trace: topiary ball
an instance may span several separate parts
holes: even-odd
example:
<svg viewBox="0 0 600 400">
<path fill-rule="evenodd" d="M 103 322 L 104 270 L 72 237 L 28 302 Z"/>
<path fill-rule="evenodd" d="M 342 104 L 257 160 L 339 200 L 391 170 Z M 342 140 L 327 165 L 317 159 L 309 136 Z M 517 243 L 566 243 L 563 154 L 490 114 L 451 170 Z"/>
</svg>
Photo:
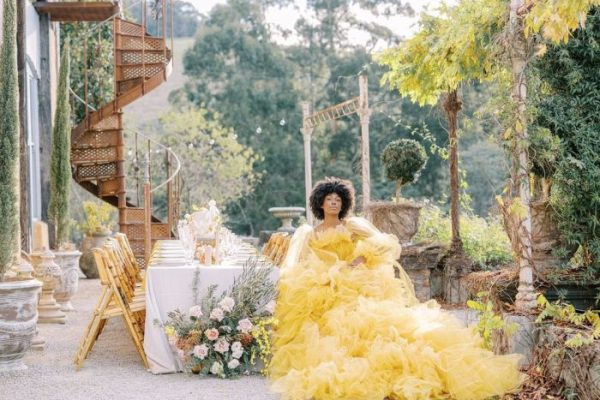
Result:
<svg viewBox="0 0 600 400">
<path fill-rule="evenodd" d="M 381 156 L 381 160 L 385 169 L 387 178 L 393 181 L 399 181 L 403 184 L 414 182 L 418 179 L 419 174 L 424 167 L 428 158 L 424 148 L 419 142 L 411 139 L 400 139 L 390 142 L 385 148 Z"/>
</svg>

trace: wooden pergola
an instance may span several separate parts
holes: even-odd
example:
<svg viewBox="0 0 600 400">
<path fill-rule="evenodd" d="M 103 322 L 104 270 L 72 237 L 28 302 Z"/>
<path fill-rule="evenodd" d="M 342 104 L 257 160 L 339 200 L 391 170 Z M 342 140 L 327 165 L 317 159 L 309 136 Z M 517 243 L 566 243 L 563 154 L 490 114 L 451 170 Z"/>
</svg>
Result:
<svg viewBox="0 0 600 400">
<path fill-rule="evenodd" d="M 106 20 L 119 13 L 120 9 L 119 2 L 115 1 L 81 2 L 58 2 L 38 1 L 33 4 L 39 14 L 45 13 L 49 15 L 52 22 L 78 22 L 82 21 L 89 22 L 98 22 Z"/>
<path fill-rule="evenodd" d="M 305 172 L 305 185 L 306 209 L 307 221 L 311 226 L 313 223 L 313 216 L 310 210 L 310 203 L 309 199 L 312 188 L 311 138 L 314 128 L 323 123 L 354 114 L 358 115 L 360 119 L 361 135 L 361 158 L 362 180 L 362 207 L 364 212 L 370 200 L 370 161 L 369 138 L 369 124 L 371 112 L 368 100 L 368 82 L 366 74 L 359 76 L 359 97 L 354 98 L 316 112 L 311 112 L 310 105 L 307 101 L 302 103 L 303 119 L 303 126 L 301 130 L 303 134 L 304 142 Z"/>
</svg>

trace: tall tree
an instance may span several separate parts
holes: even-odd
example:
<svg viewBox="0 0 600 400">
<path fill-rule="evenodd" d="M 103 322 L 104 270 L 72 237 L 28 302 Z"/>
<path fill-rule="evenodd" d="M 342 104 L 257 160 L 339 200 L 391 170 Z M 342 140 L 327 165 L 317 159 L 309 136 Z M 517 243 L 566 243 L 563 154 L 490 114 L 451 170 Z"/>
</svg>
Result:
<svg viewBox="0 0 600 400">
<path fill-rule="evenodd" d="M 454 8 L 442 7 L 438 17 L 424 15 L 421 22 L 421 30 L 409 40 L 397 47 L 384 52 L 378 60 L 391 69 L 384 76 L 383 81 L 389 83 L 392 88 L 396 88 L 404 95 L 421 104 L 436 104 L 440 99 L 447 118 L 449 137 L 449 161 L 452 233 L 451 251 L 459 253 L 463 251 L 460 235 L 460 220 L 459 195 L 460 183 L 458 165 L 458 113 L 463 108 L 458 92 L 463 82 L 489 79 L 492 75 L 492 46 L 484 39 L 496 36 L 502 27 L 497 21 L 503 21 L 499 17 L 504 13 L 504 7 L 499 3 L 466 2 L 459 7 Z M 476 30 L 482 36 L 482 40 L 474 40 L 473 34 Z"/>
<path fill-rule="evenodd" d="M 51 195 L 48 213 L 55 227 L 56 233 L 56 239 L 55 248 L 58 249 L 69 240 L 69 225 L 70 221 L 69 208 L 69 203 L 71 176 L 70 154 L 71 122 L 71 112 L 69 90 L 70 58 L 70 47 L 67 43 L 63 48 L 60 64 L 59 81 L 56 100 L 56 108 L 53 132 L 53 143 L 51 159 Z"/>
<path fill-rule="evenodd" d="M 19 198 L 19 114 L 18 103 L 19 99 L 18 82 L 16 35 L 17 27 L 16 0 L 7 0 L 3 2 L 2 41 L 0 52 L 0 111 L 0 132 L 1 136 L 0 145 L 0 282 L 3 278 L 4 274 L 13 264 L 20 251 Z"/>
</svg>

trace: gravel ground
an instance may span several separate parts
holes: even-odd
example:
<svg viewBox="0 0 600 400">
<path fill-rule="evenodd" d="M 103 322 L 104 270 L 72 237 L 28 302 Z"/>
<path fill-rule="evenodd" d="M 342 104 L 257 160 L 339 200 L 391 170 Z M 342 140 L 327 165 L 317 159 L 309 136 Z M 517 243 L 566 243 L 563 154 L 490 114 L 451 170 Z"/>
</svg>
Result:
<svg viewBox="0 0 600 400">
<path fill-rule="evenodd" d="M 201 378 L 183 374 L 153 375 L 145 370 L 120 317 L 110 319 L 80 371 L 76 373 L 73 361 L 83 334 L 91 315 L 100 292 L 99 280 L 81 279 L 79 290 L 71 302 L 77 310 L 68 314 L 66 325 L 50 324 L 38 324 L 40 335 L 46 339 L 46 348 L 42 351 L 29 351 L 24 360 L 28 366 L 27 370 L 0 374 L 0 400 L 105 400 L 155 399 L 166 400 L 174 399 L 275 400 L 279 397 L 269 392 L 266 380 L 259 376 L 244 377 L 236 380 L 224 380 L 213 378 Z"/>
<path fill-rule="evenodd" d="M 28 370 L 0 374 L 0 400 L 110 400 L 156 399 L 165 400 L 197 399 L 252 400 L 275 400 L 279 397 L 269 392 L 266 380 L 259 376 L 251 376 L 233 380 L 224 380 L 213 378 L 203 378 L 182 374 L 153 375 L 145 370 L 120 317 L 109 320 L 88 358 L 80 371 L 76 373 L 73 361 L 83 334 L 91 315 L 100 292 L 99 280 L 80 279 L 79 290 L 72 301 L 76 311 L 69 313 L 66 325 L 50 324 L 38 324 L 40 335 L 46 339 L 46 348 L 42 351 L 30 351 L 25 358 Z M 475 315 L 463 309 L 448 310 L 469 325 L 476 322 Z"/>
</svg>

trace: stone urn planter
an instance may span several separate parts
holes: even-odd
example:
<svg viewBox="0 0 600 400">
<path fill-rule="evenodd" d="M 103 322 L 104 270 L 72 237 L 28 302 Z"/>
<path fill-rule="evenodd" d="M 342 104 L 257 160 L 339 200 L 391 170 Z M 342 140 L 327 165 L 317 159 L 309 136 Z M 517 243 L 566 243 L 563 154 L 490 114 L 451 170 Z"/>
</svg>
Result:
<svg viewBox="0 0 600 400">
<path fill-rule="evenodd" d="M 0 372 L 5 371 L 27 369 L 22 359 L 31 346 L 31 342 L 35 335 L 38 316 L 37 308 L 38 298 L 42 283 L 35 279 L 20 281 L 0 282 Z"/>
<path fill-rule="evenodd" d="M 267 210 L 275 217 L 282 220 L 282 226 L 277 229 L 277 231 L 284 232 L 288 232 L 293 233 L 296 228 L 292 225 L 292 221 L 297 218 L 303 215 L 306 209 L 302 207 L 272 207 Z"/>
<path fill-rule="evenodd" d="M 548 201 L 536 201 L 531 203 L 532 223 L 533 259 L 535 267 L 539 273 L 543 273 L 549 270 L 558 268 L 562 264 L 569 261 L 577 249 L 576 245 L 568 247 L 560 232 L 554 215 L 554 211 Z M 564 257 L 560 257 L 554 254 L 554 250 L 562 247 L 566 248 L 567 252 Z"/>
<path fill-rule="evenodd" d="M 79 271 L 79 259 L 82 253 L 76 250 L 59 250 L 53 252 L 55 256 L 55 261 L 61 269 L 61 275 L 57 286 L 55 290 L 54 296 L 56 300 L 61 306 L 61 311 L 73 311 L 74 309 L 70 301 L 72 297 L 78 289 Z"/>
<path fill-rule="evenodd" d="M 532 232 L 532 256 L 534 265 L 538 274 L 543 274 L 548 271 L 559 268 L 563 264 L 569 261 L 577 249 L 576 245 L 568 247 L 560 232 L 554 216 L 554 210 L 547 200 L 540 200 L 531 202 Z M 508 214 L 502 213 L 505 219 L 504 223 L 507 228 L 506 232 L 513 243 L 517 225 L 517 222 L 512 215 L 510 221 L 506 220 Z M 553 251 L 562 247 L 567 249 L 566 253 L 562 258 Z"/>
<path fill-rule="evenodd" d="M 420 211 L 424 205 L 410 201 L 404 201 L 399 203 L 385 202 L 374 202 L 369 204 L 366 209 L 366 216 L 377 228 L 383 232 L 393 234 L 397 236 L 401 244 L 405 244 L 409 243 L 418 230 Z"/>
<path fill-rule="evenodd" d="M 86 234 L 83 239 L 80 250 L 81 250 L 82 254 L 79 260 L 79 266 L 84 275 L 89 279 L 98 279 L 99 275 L 92 251 L 91 250 L 96 247 L 100 248 L 106 241 L 111 236 L 112 232 L 98 230 L 90 234 Z"/>
</svg>

